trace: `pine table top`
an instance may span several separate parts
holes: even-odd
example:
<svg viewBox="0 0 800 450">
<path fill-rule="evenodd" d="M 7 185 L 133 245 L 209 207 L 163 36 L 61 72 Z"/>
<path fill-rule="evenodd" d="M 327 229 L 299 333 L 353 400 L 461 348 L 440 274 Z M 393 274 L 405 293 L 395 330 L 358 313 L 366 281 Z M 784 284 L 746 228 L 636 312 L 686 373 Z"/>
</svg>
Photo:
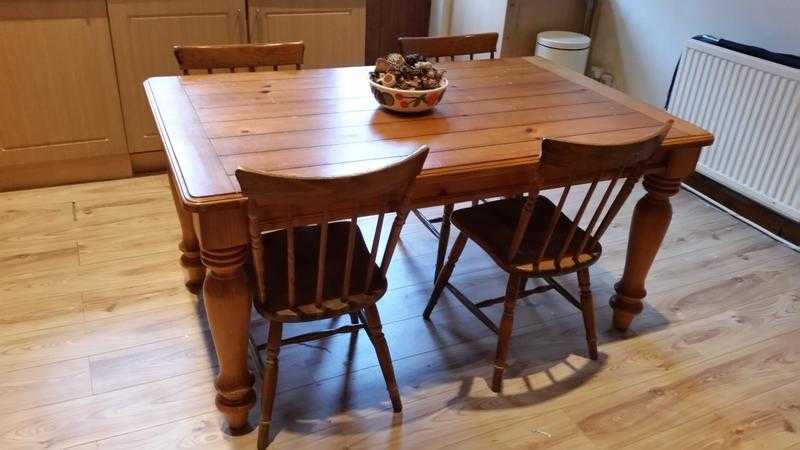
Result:
<svg viewBox="0 0 800 450">
<path fill-rule="evenodd" d="M 344 175 L 377 168 L 400 159 L 424 143 L 432 149 L 418 183 L 418 204 L 423 205 L 519 189 L 538 159 L 541 138 L 548 137 L 599 143 L 608 143 L 646 135 L 671 118 L 669 114 L 580 75 L 535 57 L 437 63 L 450 82 L 441 104 L 428 114 L 404 115 L 383 110 L 372 97 L 367 80 L 370 67 L 208 74 L 151 78 L 144 83 L 178 189 L 186 206 L 195 210 L 242 201 L 233 171 L 239 166 L 279 173 L 312 176 Z M 664 152 L 699 148 L 713 143 L 712 134 L 678 118 L 664 145 Z"/>
</svg>

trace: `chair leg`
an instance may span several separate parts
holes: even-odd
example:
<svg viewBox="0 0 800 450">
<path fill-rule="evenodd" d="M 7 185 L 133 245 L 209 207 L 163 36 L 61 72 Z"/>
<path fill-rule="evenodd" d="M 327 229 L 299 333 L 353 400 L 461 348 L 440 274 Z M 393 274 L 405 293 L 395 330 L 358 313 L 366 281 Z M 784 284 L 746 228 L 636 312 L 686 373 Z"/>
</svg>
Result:
<svg viewBox="0 0 800 450">
<path fill-rule="evenodd" d="M 520 286 L 522 285 L 519 274 L 511 274 L 508 283 L 504 303 L 504 309 L 499 329 L 496 356 L 494 364 L 494 372 L 491 389 L 495 392 L 500 392 L 502 388 L 502 380 L 510 345 L 510 340 L 513 327 L 513 317 Z"/>
<path fill-rule="evenodd" d="M 259 424 L 257 448 L 260 450 L 265 450 L 271 441 L 269 433 L 277 383 L 278 371 L 278 356 L 281 344 L 283 323 L 275 321 L 269 321 L 266 354 L 266 360 L 262 384 L 261 395 L 261 416 Z"/>
<path fill-rule="evenodd" d="M 448 204 L 444 206 L 442 218 L 437 252 L 437 256 L 435 270 L 435 275 L 438 276 L 443 266 L 448 246 L 451 226 L 451 218 L 454 208 L 454 204 Z"/>
<path fill-rule="evenodd" d="M 452 248 L 447 262 L 438 275 L 431 295 L 428 303 L 423 313 L 423 319 L 430 320 L 431 313 L 444 289 L 465 246 L 468 238 L 462 231 L 458 236 Z"/>
<path fill-rule="evenodd" d="M 355 325 L 359 324 L 359 319 L 357 314 L 355 313 L 350 313 L 349 315 L 351 322 L 351 324 Z"/>
<path fill-rule="evenodd" d="M 597 360 L 598 356 L 596 332 L 595 328 L 594 317 L 593 295 L 590 286 L 590 277 L 588 269 L 582 269 L 577 272 L 578 281 L 580 290 L 581 310 L 584 322 L 589 355 L 590 359 Z"/>
<path fill-rule="evenodd" d="M 525 292 L 528 279 L 527 277 L 521 276 L 520 277 L 519 286 L 519 290 L 518 295 Z"/>
<path fill-rule="evenodd" d="M 388 346 L 384 335 L 382 331 L 382 326 L 377 308 L 374 304 L 364 309 L 368 334 L 376 352 L 387 388 L 394 412 L 401 412 L 402 405 L 396 381 L 392 362 Z"/>
</svg>

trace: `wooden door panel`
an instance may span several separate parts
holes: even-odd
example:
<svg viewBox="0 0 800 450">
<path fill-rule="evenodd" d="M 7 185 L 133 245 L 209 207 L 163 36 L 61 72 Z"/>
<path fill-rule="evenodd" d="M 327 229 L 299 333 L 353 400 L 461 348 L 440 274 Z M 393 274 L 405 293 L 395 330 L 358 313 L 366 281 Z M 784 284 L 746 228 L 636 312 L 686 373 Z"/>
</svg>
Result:
<svg viewBox="0 0 800 450">
<path fill-rule="evenodd" d="M 108 4 L 117 63 L 130 152 L 134 153 L 158 150 L 162 147 L 151 112 L 147 104 L 142 84 L 145 79 L 154 76 L 178 74 L 178 69 L 171 48 L 179 44 L 221 44 L 245 42 L 247 37 L 244 13 L 244 0 L 217 0 L 200 2 L 187 0 L 152 2 L 141 2 L 133 0 L 111 0 Z"/>
<path fill-rule="evenodd" d="M 0 65 L 2 69 L 0 93 L 0 165 L 4 174 L 0 188 L 51 184 L 46 178 L 35 182 L 17 179 L 9 166 L 16 166 L 20 173 L 29 171 L 24 166 L 54 164 L 58 161 L 125 155 L 126 150 L 108 21 L 103 0 L 72 2 L 58 0 L 51 2 L 38 1 L 14 2 L 15 8 L 7 3 L 0 5 Z M 131 170 L 114 163 L 114 169 L 109 168 L 109 173 L 98 173 L 98 179 L 126 175 Z M 89 174 L 76 174 L 75 181 L 85 179 Z"/>
<path fill-rule="evenodd" d="M 127 124 L 130 129 L 138 131 L 137 135 L 131 137 L 133 143 L 132 152 L 152 150 L 161 148 L 155 124 L 152 119 L 141 84 L 148 77 L 160 75 L 173 75 L 178 73 L 178 67 L 172 52 L 172 46 L 176 44 L 223 44 L 229 42 L 228 18 L 227 14 L 218 14 L 202 15 L 164 16 L 135 17 L 129 16 L 128 25 L 131 42 L 136 43 L 130 47 L 130 56 L 133 61 L 131 77 L 134 83 L 131 92 L 126 93 L 126 107 L 136 109 L 127 119 Z M 137 145 L 136 139 L 143 139 L 142 145 Z"/>
<path fill-rule="evenodd" d="M 305 41 L 306 47 L 303 67 L 310 68 L 364 65 L 366 17 L 365 0 L 261 0 L 251 4 L 251 39 L 255 42 Z"/>
<path fill-rule="evenodd" d="M 130 176 L 130 163 L 128 159 L 107 16 L 104 0 L 40 0 L 23 2 L 1 2 L 0 7 L 0 102 L 0 190 L 43 186 L 64 183 Z"/>
</svg>

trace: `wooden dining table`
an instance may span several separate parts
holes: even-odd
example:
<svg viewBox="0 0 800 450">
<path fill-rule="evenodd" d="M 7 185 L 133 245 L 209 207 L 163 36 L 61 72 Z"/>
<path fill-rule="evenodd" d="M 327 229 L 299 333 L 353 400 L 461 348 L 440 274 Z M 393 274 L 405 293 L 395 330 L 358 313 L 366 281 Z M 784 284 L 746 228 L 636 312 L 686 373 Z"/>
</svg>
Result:
<svg viewBox="0 0 800 450">
<path fill-rule="evenodd" d="M 443 62 L 438 64 L 450 82 L 441 104 L 428 114 L 404 115 L 382 110 L 370 93 L 367 78 L 370 67 L 228 73 L 149 78 L 144 85 L 169 162 L 172 191 L 182 231 L 181 263 L 185 270 L 187 288 L 202 294 L 219 365 L 216 402 L 233 434 L 248 429 L 247 416 L 256 399 L 247 365 L 251 294 L 244 270 L 249 253 L 245 202 L 233 173 L 240 166 L 278 173 L 305 176 L 338 176 L 375 169 L 399 160 L 423 144 L 430 146 L 430 155 L 414 186 L 413 207 L 424 207 L 525 192 L 536 169 L 542 138 L 562 138 L 595 143 L 612 143 L 644 136 L 671 118 L 676 121 L 660 152 L 653 158 L 643 182 L 646 193 L 637 203 L 631 220 L 625 267 L 610 302 L 614 310 L 613 326 L 626 331 L 635 315 L 642 312 L 646 277 L 668 228 L 672 213 L 669 199 L 678 192 L 683 179 L 693 171 L 702 148 L 714 142 L 711 133 L 572 71 L 535 57 Z M 557 188 L 565 179 L 545 179 L 543 188 Z M 276 221 L 264 227 L 277 228 L 286 225 Z"/>
</svg>

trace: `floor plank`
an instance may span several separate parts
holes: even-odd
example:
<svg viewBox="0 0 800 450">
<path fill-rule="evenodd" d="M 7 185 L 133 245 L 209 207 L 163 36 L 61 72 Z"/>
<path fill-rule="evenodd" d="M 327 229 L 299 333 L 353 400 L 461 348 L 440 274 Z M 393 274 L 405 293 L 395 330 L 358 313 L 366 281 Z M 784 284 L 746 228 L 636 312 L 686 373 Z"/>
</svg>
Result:
<svg viewBox="0 0 800 450">
<path fill-rule="evenodd" d="M 570 407 L 567 411 L 570 416 L 593 442 L 605 447 L 633 444 L 643 437 L 662 429 L 675 427 L 695 418 L 705 415 L 783 385 L 796 381 L 796 374 L 800 367 L 800 348 L 796 345 L 800 332 L 793 332 L 734 351 L 719 357 L 707 360 L 684 371 L 677 371 L 648 383 L 636 385 L 612 397 L 589 398 L 581 405 Z"/>
<path fill-rule="evenodd" d="M 207 394 L 213 390 L 212 378 L 190 374 L 183 376 L 103 394 L 89 396 L 56 404 L 13 412 L 0 417 L 0 444 L 1 448 L 66 447 L 82 444 L 145 428 L 172 420 L 177 415 L 189 415 L 214 410 L 214 398 Z"/>
<path fill-rule="evenodd" d="M 0 379 L 0 414 L 5 415 L 17 410 L 37 407 L 50 404 L 54 404 L 91 395 L 92 391 L 88 360 L 84 358 L 78 358 L 29 368 L 12 370 L 3 373 Z"/>
<path fill-rule="evenodd" d="M 365 336 L 338 335 L 318 342 L 288 347 L 281 352 L 281 375 L 276 406 L 276 448 L 490 448 L 663 448 L 779 448 L 800 447 L 796 380 L 800 326 L 800 255 L 687 193 L 680 192 L 673 203 L 675 217 L 648 280 L 646 309 L 624 336 L 608 329 L 611 311 L 606 302 L 624 264 L 627 228 L 635 201 L 643 191 L 638 187 L 604 237 L 604 257 L 591 269 L 602 358 L 597 363 L 586 359 L 581 317 L 573 307 L 549 292 L 519 302 L 504 393 L 498 397 L 487 388 L 496 339 L 446 292 L 428 323 L 419 317 L 430 292 L 436 242 L 414 218 L 408 221 L 389 274 L 391 289 L 379 304 L 405 405 L 402 415 L 391 414 L 385 387 L 371 346 Z M 165 175 L 0 194 L 0 258 L 8 268 L 0 273 L 0 448 L 191 448 L 224 449 L 253 448 L 255 433 L 233 438 L 221 430 L 221 417 L 214 407 L 213 377 L 217 365 L 201 301 L 184 290 L 177 252 L 178 229 Z M 468 245 L 452 281 L 475 300 L 501 294 L 507 279 L 473 243 Z M 331 323 L 288 326 L 287 333 L 302 332 Z M 255 316 L 251 328 L 256 339 L 263 339 L 263 322 Z M 568 289 L 576 290 L 574 277 L 562 278 Z M 113 190 L 119 201 L 106 203 L 108 190 Z M 501 308 L 492 307 L 486 312 L 497 320 Z M 436 217 L 442 208 L 426 208 L 425 213 Z M 367 233 L 375 221 L 360 222 Z"/>
<path fill-rule="evenodd" d="M 0 318 L 0 336 L 8 336 L 20 333 L 76 324 L 83 322 L 83 306 L 80 292 L 74 294 L 39 297 L 4 298 L 0 307 L 2 311 Z"/>
<path fill-rule="evenodd" d="M 800 381 L 785 385 L 718 410 L 665 431 L 650 436 L 634 444 L 629 448 L 648 449 L 700 448 L 707 449 L 738 449 L 792 448 L 800 445 L 800 410 L 797 399 L 800 398 Z"/>
</svg>

